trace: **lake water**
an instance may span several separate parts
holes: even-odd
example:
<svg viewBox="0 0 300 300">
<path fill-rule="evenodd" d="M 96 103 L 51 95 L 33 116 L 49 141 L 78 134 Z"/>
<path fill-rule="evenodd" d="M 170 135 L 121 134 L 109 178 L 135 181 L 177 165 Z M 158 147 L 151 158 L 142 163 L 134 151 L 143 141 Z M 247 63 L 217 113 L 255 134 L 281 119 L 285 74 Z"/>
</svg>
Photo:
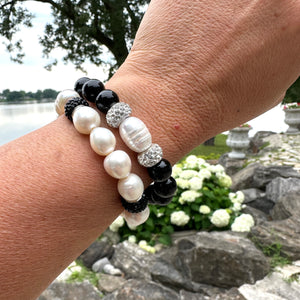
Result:
<svg viewBox="0 0 300 300">
<path fill-rule="evenodd" d="M 53 102 L 49 103 L 37 103 L 15 104 L 0 104 L 0 146 L 19 137 L 37 129 L 49 123 L 57 118 L 57 115 L 54 108 L 54 103 Z"/>
</svg>

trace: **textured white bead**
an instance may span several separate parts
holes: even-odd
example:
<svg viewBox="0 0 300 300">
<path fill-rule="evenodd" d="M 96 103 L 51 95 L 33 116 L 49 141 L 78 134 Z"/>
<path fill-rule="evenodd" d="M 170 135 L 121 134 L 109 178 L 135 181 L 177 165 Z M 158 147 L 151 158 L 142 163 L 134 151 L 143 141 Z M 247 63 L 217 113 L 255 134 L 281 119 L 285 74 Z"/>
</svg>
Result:
<svg viewBox="0 0 300 300">
<path fill-rule="evenodd" d="M 108 129 L 101 127 L 96 127 L 91 131 L 90 136 L 90 143 L 92 148 L 97 154 L 105 156 L 114 151 L 116 144 L 116 139 L 113 133 Z"/>
<path fill-rule="evenodd" d="M 119 131 L 122 139 L 129 148 L 134 151 L 139 153 L 144 151 L 150 147 L 152 143 L 152 138 L 150 133 L 148 129 L 144 123 L 139 119 L 135 117 L 129 117 L 122 122 L 119 128 Z"/>
<path fill-rule="evenodd" d="M 137 202 L 137 200 L 139 200 L 142 195 L 144 191 L 144 186 L 143 182 L 139 176 L 135 174 L 131 173 L 126 178 L 118 180 L 118 190 L 120 194 L 126 201 L 131 202 Z"/>
<path fill-rule="evenodd" d="M 145 151 L 139 154 L 138 155 L 138 160 L 139 164 L 145 167 L 151 167 L 158 163 L 162 159 L 163 155 L 163 152 L 161 148 L 158 144 L 152 144 L 150 148 L 149 148 Z"/>
<path fill-rule="evenodd" d="M 73 98 L 80 97 L 78 93 L 76 91 L 69 89 L 68 89 L 60 92 L 57 96 L 55 102 L 55 109 L 58 115 L 60 115 L 64 114 L 64 109 L 65 105 L 69 100 Z"/>
<path fill-rule="evenodd" d="M 139 213 L 131 213 L 125 210 L 123 214 L 124 217 L 128 225 L 129 226 L 134 227 L 139 225 L 143 223 L 148 219 L 150 212 L 149 208 L 147 205 L 146 209 Z"/>
<path fill-rule="evenodd" d="M 109 175 L 115 178 L 119 179 L 126 178 L 129 174 L 131 170 L 131 162 L 130 158 L 127 153 L 121 150 L 116 150 L 109 154 L 104 160 L 104 168 Z"/>
<path fill-rule="evenodd" d="M 77 130 L 79 132 L 83 134 L 88 134 L 91 132 L 93 128 L 101 126 L 100 125 L 100 116 L 96 110 L 88 106 L 86 106 L 78 105 L 74 110 L 72 114 L 73 122 L 74 126 Z"/>
</svg>

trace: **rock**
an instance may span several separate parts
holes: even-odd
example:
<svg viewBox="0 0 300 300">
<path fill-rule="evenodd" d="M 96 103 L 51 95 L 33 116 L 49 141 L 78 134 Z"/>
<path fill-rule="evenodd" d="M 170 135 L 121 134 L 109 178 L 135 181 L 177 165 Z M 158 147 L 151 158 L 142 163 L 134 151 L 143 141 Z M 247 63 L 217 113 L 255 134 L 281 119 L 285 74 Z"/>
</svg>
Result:
<svg viewBox="0 0 300 300">
<path fill-rule="evenodd" d="M 226 153 L 222 155 L 219 160 L 219 164 L 221 164 L 224 168 L 227 175 L 231 176 L 236 173 L 242 169 L 246 161 L 245 159 L 233 159 L 229 157 L 228 158 L 228 153 Z"/>
<path fill-rule="evenodd" d="M 300 219 L 300 190 L 295 190 L 297 191 L 292 191 L 287 193 L 286 195 L 281 197 L 276 204 L 271 212 L 271 215 L 274 220 L 282 220 L 290 217 L 293 216 L 296 218 Z"/>
<path fill-rule="evenodd" d="M 114 245 L 118 244 L 119 243 L 121 238 L 120 237 L 119 233 L 117 232 L 115 232 L 111 231 L 109 228 L 103 232 L 101 236 L 101 240 L 108 241 L 112 243 Z"/>
<path fill-rule="evenodd" d="M 219 294 L 210 298 L 209 300 L 246 300 L 242 294 L 241 294 L 237 288 L 231 288 L 230 290 L 222 294 Z"/>
<path fill-rule="evenodd" d="M 253 163 L 251 164 L 250 164 L 245 168 L 236 173 L 232 176 L 232 184 L 231 189 L 235 191 L 240 190 L 256 187 L 254 183 L 254 175 L 256 170 L 259 169 L 263 169 L 264 167 L 258 163 Z"/>
<path fill-rule="evenodd" d="M 228 287 L 239 286 L 245 283 L 253 283 L 257 280 L 262 278 L 269 272 L 269 265 L 268 260 L 253 244 L 250 240 L 232 232 L 200 232 L 192 238 L 183 238 L 177 242 L 178 251 L 177 255 L 183 273 L 188 274 L 191 280 L 198 283 L 204 283 L 220 287 Z"/>
<path fill-rule="evenodd" d="M 259 210 L 267 215 L 268 215 L 274 206 L 274 202 L 266 198 L 259 198 L 255 200 L 247 203 L 247 205 L 256 209 Z"/>
<path fill-rule="evenodd" d="M 142 249 L 137 245 L 133 243 L 127 242 L 129 241 L 125 241 L 115 246 L 114 254 L 111 260 L 112 264 L 116 267 L 120 269 L 125 273 L 127 277 L 138 278 L 150 281 L 151 280 L 151 276 L 149 271 L 149 267 L 153 264 L 153 259 L 154 255 L 147 252 Z"/>
<path fill-rule="evenodd" d="M 296 178 L 285 178 L 277 177 L 267 184 L 266 189 L 266 197 L 276 203 L 279 198 L 283 196 L 288 192 L 298 190 L 300 190 L 300 179 Z"/>
<path fill-rule="evenodd" d="M 103 270 L 104 273 L 115 276 L 122 276 L 123 274 L 121 270 L 117 268 L 116 269 L 113 265 L 109 264 L 105 264 L 107 265 L 104 265 Z"/>
<path fill-rule="evenodd" d="M 119 289 L 111 294 L 110 294 L 101 299 L 104 300 L 161 300 L 180 300 L 179 294 L 157 283 L 150 281 L 145 281 L 137 279 L 130 279 Z"/>
<path fill-rule="evenodd" d="M 97 240 L 89 246 L 78 258 L 86 267 L 91 268 L 94 263 L 98 260 L 104 257 L 108 257 L 109 258 L 112 256 L 113 252 L 113 247 L 111 243 L 104 240 Z"/>
<path fill-rule="evenodd" d="M 111 264 L 107 257 L 103 257 L 105 258 L 102 258 L 96 261 L 92 266 L 93 273 L 94 272 L 102 272 L 105 265 L 110 264 Z"/>
<path fill-rule="evenodd" d="M 102 274 L 98 282 L 98 286 L 99 290 L 104 292 L 107 293 L 111 293 L 118 289 L 122 287 L 122 285 L 127 281 L 123 278 L 110 275 Z"/>
<path fill-rule="evenodd" d="M 270 144 L 266 141 L 264 141 L 264 138 L 268 137 L 268 136 L 276 134 L 274 132 L 266 131 L 258 131 L 250 140 L 250 148 L 252 153 L 257 153 L 263 148 L 266 146 L 267 146 Z"/>
<path fill-rule="evenodd" d="M 287 282 L 283 279 L 281 273 L 275 272 L 270 275 L 252 285 L 245 284 L 239 288 L 239 292 L 248 300 L 264 300 L 268 299 L 273 300 L 293 300 L 300 299 L 300 286 L 299 282 L 293 281 L 295 282 Z"/>
<path fill-rule="evenodd" d="M 296 178 L 300 178 L 300 174 L 290 166 L 263 166 L 258 163 L 254 163 L 249 165 L 245 168 L 238 172 L 232 176 L 232 184 L 231 189 L 235 191 L 240 190 L 251 188 L 262 188 L 264 189 L 267 184 L 271 181 L 277 177 L 289 178 L 290 177 Z"/>
<path fill-rule="evenodd" d="M 260 189 L 254 188 L 248 188 L 250 189 L 245 189 L 241 190 L 243 193 L 245 197 L 244 202 L 242 203 L 247 204 L 249 202 L 251 202 L 259 198 L 264 198 L 266 194 L 262 191 Z"/>
<path fill-rule="evenodd" d="M 54 281 L 40 296 L 37 300 L 84 300 L 102 300 L 102 295 L 93 285 L 88 282 L 76 283 L 72 283 L 58 282 Z"/>
<path fill-rule="evenodd" d="M 265 222 L 253 227 L 250 233 L 249 232 L 249 237 L 259 244 L 260 247 L 266 247 L 272 245 L 281 245 L 281 254 L 288 257 L 292 260 L 296 260 L 300 259 L 300 243 L 299 245 L 300 237 L 300 222 L 299 218 L 291 217 L 284 220 Z"/>
<path fill-rule="evenodd" d="M 270 217 L 265 213 L 260 210 L 257 209 L 253 207 L 247 205 L 246 207 L 242 209 L 242 211 L 243 213 L 252 215 L 252 216 L 254 219 L 256 225 L 260 224 L 270 219 Z"/>
<path fill-rule="evenodd" d="M 179 296 L 180 296 L 179 300 L 205 300 L 209 299 L 209 297 L 202 294 L 189 292 L 184 290 L 180 290 Z"/>
</svg>

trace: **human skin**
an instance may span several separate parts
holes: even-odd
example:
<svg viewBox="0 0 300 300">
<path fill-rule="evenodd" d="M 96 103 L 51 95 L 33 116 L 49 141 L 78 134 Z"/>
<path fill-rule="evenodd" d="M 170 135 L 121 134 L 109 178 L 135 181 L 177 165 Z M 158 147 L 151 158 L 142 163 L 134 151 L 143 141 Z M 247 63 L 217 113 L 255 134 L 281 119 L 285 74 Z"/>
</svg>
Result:
<svg viewBox="0 0 300 300">
<path fill-rule="evenodd" d="M 126 61 L 105 87 L 117 92 L 121 100 L 130 104 L 134 114 L 147 124 L 153 138 L 164 149 L 164 157 L 174 163 L 190 150 L 213 135 L 229 129 L 249 120 L 280 102 L 285 91 L 300 74 L 300 2 L 276 0 L 252 1 L 223 0 L 219 1 L 181 1 L 153 0 L 143 20 L 131 51 Z M 116 181 L 108 176 L 103 169 L 103 159 L 90 149 L 88 137 L 78 133 L 67 119 L 62 116 L 52 123 L 32 133 L 5 145 L 0 148 L 0 238 L 1 242 L 0 253 L 1 260 L 0 273 L 0 299 L 35 299 L 60 272 L 99 236 L 122 211 L 116 187 Z M 145 170 L 136 164 L 135 156 L 132 152 L 133 172 L 139 174 L 146 184 L 150 182 Z M 118 138 L 117 148 L 129 152 Z"/>
</svg>

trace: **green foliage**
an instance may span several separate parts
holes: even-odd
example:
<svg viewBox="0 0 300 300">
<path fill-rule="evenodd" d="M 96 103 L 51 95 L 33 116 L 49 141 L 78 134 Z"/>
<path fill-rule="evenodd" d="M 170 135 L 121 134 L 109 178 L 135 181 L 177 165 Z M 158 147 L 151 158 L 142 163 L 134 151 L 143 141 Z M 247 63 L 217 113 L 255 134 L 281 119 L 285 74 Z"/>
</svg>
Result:
<svg viewBox="0 0 300 300">
<path fill-rule="evenodd" d="M 271 272 L 275 270 L 277 266 L 278 267 L 282 267 L 283 266 L 291 263 L 291 261 L 282 251 L 282 244 L 278 242 L 274 242 L 274 243 L 268 245 L 264 245 L 254 236 L 252 236 L 251 239 L 258 249 L 259 248 L 266 256 L 270 257 L 270 260 Z M 276 240 L 275 232 L 274 236 Z"/>
<path fill-rule="evenodd" d="M 73 271 L 71 266 L 70 271 L 71 269 L 72 273 L 71 275 L 68 279 L 67 282 L 71 283 L 74 282 L 83 282 L 84 280 L 88 280 L 89 282 L 95 286 L 97 287 L 100 276 L 99 274 L 92 271 L 88 269 L 79 261 L 76 262 L 77 266 L 80 266 L 81 270 L 80 271 L 76 270 Z"/>
<path fill-rule="evenodd" d="M 121 65 L 125 59 L 131 46 L 143 14 L 143 7 L 151 1 L 149 0 L 99 0 L 81 1 L 75 0 L 63 1 L 43 0 L 45 1 L 35 0 L 37 2 L 44 3 L 50 5 L 52 10 L 52 20 L 45 26 L 44 35 L 40 40 L 40 42 L 44 48 L 43 52 L 46 57 L 49 57 L 50 53 L 57 48 L 61 48 L 67 53 L 63 58 L 64 62 L 72 62 L 78 69 L 82 69 L 82 65 L 85 61 L 89 61 L 95 65 L 110 66 L 110 72 Z M 32 19 L 35 17 L 23 5 L 24 0 L 9 1 L 11 0 L 2 0 L 0 6 L 0 34 L 7 39 L 7 50 L 12 53 L 12 58 L 14 61 L 21 62 L 23 57 L 21 39 L 14 42 L 13 38 L 21 26 L 32 27 Z M 57 60 L 53 60 L 47 67 L 48 69 L 57 64 Z M 107 55 L 106 50 L 110 52 L 111 56 Z"/>
<path fill-rule="evenodd" d="M 134 235 L 138 242 L 142 240 L 147 241 L 150 246 L 154 246 L 156 242 L 166 245 L 172 244 L 171 235 L 174 231 L 179 231 L 192 229 L 201 230 L 228 230 L 235 219 L 240 213 L 241 205 L 237 210 L 232 199 L 236 194 L 230 192 L 231 179 L 225 173 L 223 167 L 219 165 L 215 166 L 210 165 L 200 158 L 193 156 L 188 156 L 187 161 L 183 161 L 173 168 L 173 175 L 177 182 L 177 191 L 170 204 L 166 206 L 161 206 L 149 205 L 150 211 L 150 216 L 146 222 L 134 228 L 130 228 L 126 223 L 121 222 L 117 227 L 122 240 L 125 240 Z M 216 211 L 223 211 L 228 218 L 224 225 L 219 226 L 210 219 Z M 239 203 L 243 202 L 243 197 L 239 199 Z M 116 221 L 113 227 L 114 229 L 118 222 Z"/>
<path fill-rule="evenodd" d="M 27 100 L 34 100 L 51 99 L 55 99 L 58 93 L 58 92 L 52 89 L 38 90 L 35 92 L 15 91 L 11 91 L 8 89 L 6 89 L 2 91 L 2 96 L 0 101 L 5 102 L 17 102 Z"/>
<path fill-rule="evenodd" d="M 187 156 L 191 155 L 195 155 L 200 157 L 206 160 L 214 160 L 220 158 L 221 155 L 230 151 L 230 149 L 226 144 L 227 135 L 223 134 L 220 134 L 215 137 L 215 141 L 214 146 L 206 146 L 202 144 L 198 146 L 190 152 Z"/>
<path fill-rule="evenodd" d="M 282 104 L 285 104 L 297 102 L 299 103 L 300 101 L 300 77 L 298 77 L 298 78 L 291 86 L 287 91 L 284 98 L 282 102 Z"/>
</svg>

